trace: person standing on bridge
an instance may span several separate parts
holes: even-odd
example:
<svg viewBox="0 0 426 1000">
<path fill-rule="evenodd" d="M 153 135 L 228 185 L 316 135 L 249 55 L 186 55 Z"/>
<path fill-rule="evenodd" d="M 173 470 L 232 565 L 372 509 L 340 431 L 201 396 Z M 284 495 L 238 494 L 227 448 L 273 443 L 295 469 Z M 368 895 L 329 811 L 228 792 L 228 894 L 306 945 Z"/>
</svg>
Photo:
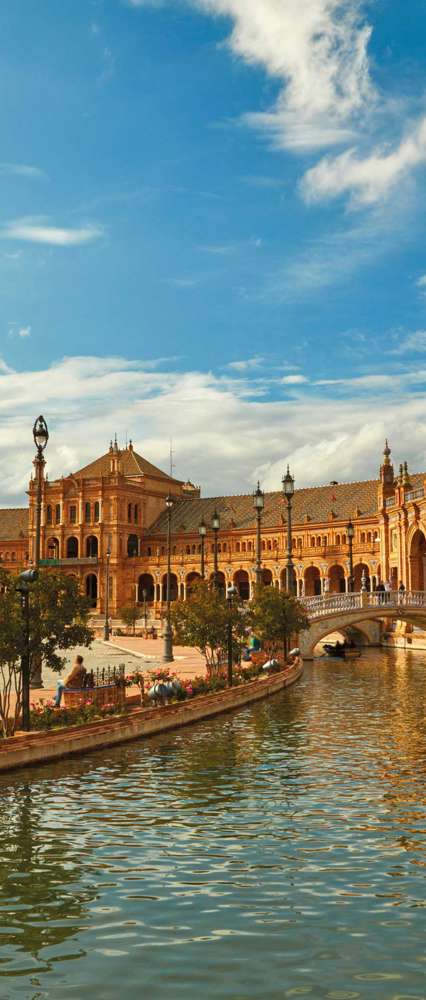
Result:
<svg viewBox="0 0 426 1000">
<path fill-rule="evenodd" d="M 398 598 L 398 602 L 399 604 L 403 604 L 404 602 L 405 586 L 403 582 L 404 581 L 400 581 L 398 589 L 398 593 L 399 597 Z"/>
<path fill-rule="evenodd" d="M 390 603 L 391 588 L 391 584 L 389 579 L 387 579 L 384 584 L 384 592 L 385 590 L 384 599 L 385 603 Z"/>
<path fill-rule="evenodd" d="M 383 582 L 380 581 L 376 587 L 376 591 L 379 595 L 379 599 L 378 599 L 380 604 L 384 603 L 385 586 L 384 586 Z"/>
</svg>

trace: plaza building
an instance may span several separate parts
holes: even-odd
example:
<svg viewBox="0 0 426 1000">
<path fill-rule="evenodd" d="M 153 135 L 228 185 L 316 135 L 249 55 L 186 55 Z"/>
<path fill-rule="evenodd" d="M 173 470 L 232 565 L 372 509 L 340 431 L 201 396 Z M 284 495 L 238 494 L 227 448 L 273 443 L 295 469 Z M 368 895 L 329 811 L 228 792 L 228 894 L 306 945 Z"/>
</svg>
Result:
<svg viewBox="0 0 426 1000">
<path fill-rule="evenodd" d="M 202 498 L 198 487 L 162 472 L 135 451 L 132 442 L 120 450 L 116 440 L 105 454 L 77 472 L 53 481 L 42 478 L 41 560 L 77 577 L 82 592 L 89 597 L 94 613 L 104 614 L 107 576 L 110 614 L 114 617 L 128 604 L 147 605 L 156 616 L 161 616 L 166 597 L 168 512 L 165 499 L 171 495 L 171 600 L 185 598 L 204 569 L 206 579 L 213 579 L 217 554 L 217 581 L 221 588 L 234 583 L 244 601 L 251 597 L 256 581 L 256 513 L 252 494 Z M 354 590 L 360 590 L 363 577 L 370 588 L 388 579 L 395 590 L 401 580 L 407 589 L 424 590 L 426 586 L 426 473 L 410 474 L 405 462 L 396 474 L 387 442 L 377 479 L 351 483 L 331 482 L 325 486 L 296 489 L 292 502 L 292 557 L 298 596 L 346 592 L 350 586 L 350 553 L 348 526 L 352 521 L 354 534 L 352 546 Z M 264 584 L 286 588 L 287 543 L 287 502 L 282 490 L 265 493 L 261 522 L 261 570 Z M 29 485 L 29 509 L 0 510 L 0 565 L 17 572 L 34 561 L 37 486 L 34 478 Z"/>
</svg>

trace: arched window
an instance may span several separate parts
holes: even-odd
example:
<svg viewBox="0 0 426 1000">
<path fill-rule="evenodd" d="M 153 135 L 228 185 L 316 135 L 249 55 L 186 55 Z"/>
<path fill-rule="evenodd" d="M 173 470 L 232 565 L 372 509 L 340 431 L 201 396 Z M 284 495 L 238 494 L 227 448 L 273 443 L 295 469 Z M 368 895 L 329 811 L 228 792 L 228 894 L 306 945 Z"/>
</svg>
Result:
<svg viewBox="0 0 426 1000">
<path fill-rule="evenodd" d="M 148 547 L 147 552 L 147 556 L 150 557 L 152 556 L 152 551 L 151 547 Z"/>
<path fill-rule="evenodd" d="M 341 539 L 340 534 L 337 534 L 336 537 L 336 545 L 340 546 L 341 543 Z"/>
<path fill-rule="evenodd" d="M 221 552 L 221 543 L 218 543 L 218 547 L 217 545 L 218 552 Z"/>
<path fill-rule="evenodd" d="M 46 512 L 46 521 L 48 525 L 52 525 L 52 506 L 48 504 Z"/>
<path fill-rule="evenodd" d="M 343 534 L 342 537 L 342 544 L 345 545 L 346 545 L 346 534 Z"/>
<path fill-rule="evenodd" d="M 227 541 L 223 542 L 222 548 L 224 552 L 227 551 L 227 542 L 225 542 Z"/>
<path fill-rule="evenodd" d="M 11 560 L 14 561 L 16 560 L 16 553 L 14 552 L 12 552 L 11 556 Z"/>
<path fill-rule="evenodd" d="M 317 547 L 320 547 L 321 545 L 321 537 L 317 535 L 316 542 Z"/>
<path fill-rule="evenodd" d="M 89 574 L 86 579 L 86 595 L 89 599 L 91 608 L 95 608 L 97 604 L 98 590 L 98 583 L 97 578 L 95 574 Z"/>
<path fill-rule="evenodd" d="M 238 552 L 239 553 L 241 548 L 240 543 L 241 542 L 237 542 L 236 545 L 236 552 Z"/>
<path fill-rule="evenodd" d="M 94 505 L 94 521 L 95 523 L 99 522 L 100 518 L 100 505 L 98 501 L 96 501 Z"/>
<path fill-rule="evenodd" d="M 77 519 L 77 509 L 76 505 L 71 505 L 69 508 L 69 519 L 71 524 L 75 524 Z"/>
<path fill-rule="evenodd" d="M 252 550 L 252 543 L 250 540 L 248 543 L 248 551 L 251 552 Z"/>
<path fill-rule="evenodd" d="M 297 542 L 297 546 L 300 550 L 302 547 L 302 538 L 300 537 L 298 537 Z"/>
<path fill-rule="evenodd" d="M 242 542 L 242 552 L 246 552 L 246 542 Z"/>
<path fill-rule="evenodd" d="M 90 523 L 91 519 L 91 506 L 90 502 L 86 502 L 85 505 L 85 523 Z"/>
<path fill-rule="evenodd" d="M 191 550 L 191 554 L 196 554 L 196 548 L 195 543 L 193 546 L 192 544 Z"/>
<path fill-rule="evenodd" d="M 90 535 L 86 540 L 86 557 L 93 558 L 98 556 L 98 540 L 96 536 Z"/>
<path fill-rule="evenodd" d="M 365 532 L 361 532 L 361 544 L 365 544 L 366 537 Z"/>
<path fill-rule="evenodd" d="M 128 522 L 131 523 L 132 519 L 132 505 L 130 502 L 128 505 Z"/>
<path fill-rule="evenodd" d="M 134 522 L 137 523 L 138 523 L 139 513 L 139 508 L 137 504 L 134 507 Z"/>
<path fill-rule="evenodd" d="M 61 506 L 60 504 L 56 504 L 55 509 L 55 524 L 59 524 L 61 520 Z"/>
<path fill-rule="evenodd" d="M 66 558 L 78 558 L 79 550 L 78 539 L 72 536 L 67 539 L 66 546 Z"/>
<path fill-rule="evenodd" d="M 367 535 L 367 543 L 370 544 L 371 544 L 372 540 L 372 536 L 371 532 L 368 532 Z"/>
<path fill-rule="evenodd" d="M 188 545 L 187 544 L 185 548 L 185 552 L 188 556 L 190 553 L 190 546 Z"/>
<path fill-rule="evenodd" d="M 315 547 L 315 537 L 311 537 L 311 547 Z"/>
</svg>

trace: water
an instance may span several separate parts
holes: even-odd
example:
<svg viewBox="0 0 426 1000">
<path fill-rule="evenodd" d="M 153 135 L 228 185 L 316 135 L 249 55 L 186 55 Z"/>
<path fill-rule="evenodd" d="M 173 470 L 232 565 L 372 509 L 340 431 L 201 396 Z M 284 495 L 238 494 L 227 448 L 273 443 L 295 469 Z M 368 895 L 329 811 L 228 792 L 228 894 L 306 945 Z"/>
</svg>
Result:
<svg viewBox="0 0 426 1000">
<path fill-rule="evenodd" d="M 0 779 L 1 808 L 0 827 L 0 1000 L 131 999 L 141 996 L 155 1000 L 252 1000 L 306 996 L 336 1000 L 403 1000 L 426 997 L 425 954 L 425 687 L 426 653 L 371 652 L 357 662 L 323 661 L 307 666 L 302 681 L 291 690 L 257 706 L 165 736 Z"/>
</svg>

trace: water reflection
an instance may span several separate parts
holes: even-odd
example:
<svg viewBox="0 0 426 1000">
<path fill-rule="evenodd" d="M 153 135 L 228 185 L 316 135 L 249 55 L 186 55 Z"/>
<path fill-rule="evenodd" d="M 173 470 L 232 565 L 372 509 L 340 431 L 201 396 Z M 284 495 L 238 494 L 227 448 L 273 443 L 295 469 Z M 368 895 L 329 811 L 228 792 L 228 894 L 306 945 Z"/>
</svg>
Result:
<svg viewBox="0 0 426 1000">
<path fill-rule="evenodd" d="M 424 677 L 426 654 L 371 653 L 357 662 L 320 661 L 307 669 L 303 681 L 291 691 L 246 710 L 177 733 L 0 780 L 1 904 L 0 997 L 36 999 L 91 995 L 102 1000 L 130 999 L 142 992 L 156 998 L 265 998 L 269 1000 L 284 996 L 396 998 L 425 996 L 423 955 L 425 854 L 425 784 Z"/>
</svg>

